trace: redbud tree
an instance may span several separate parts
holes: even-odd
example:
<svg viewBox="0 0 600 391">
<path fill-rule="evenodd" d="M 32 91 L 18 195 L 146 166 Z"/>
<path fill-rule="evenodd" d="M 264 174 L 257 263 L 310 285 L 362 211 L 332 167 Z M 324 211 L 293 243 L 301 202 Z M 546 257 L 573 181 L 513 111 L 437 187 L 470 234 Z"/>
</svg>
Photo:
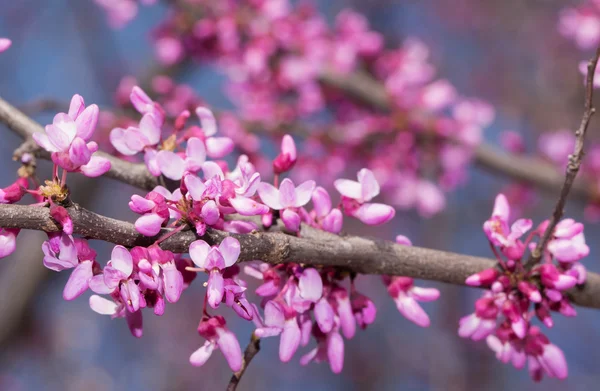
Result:
<svg viewBox="0 0 600 391">
<path fill-rule="evenodd" d="M 427 44 L 412 36 L 391 45 L 365 15 L 348 8 L 327 19 L 316 4 L 283 0 L 89 0 L 102 10 L 102 21 L 119 30 L 150 7 L 168 8 L 150 38 L 159 68 L 149 76 L 124 76 L 115 92 L 114 106 L 102 107 L 79 94 L 41 108 L 54 116 L 41 124 L 0 97 L 0 120 L 3 133 L 14 132 L 24 140 L 13 154 L 14 166 L 5 155 L 2 169 L 15 177 L 0 188 L 0 259 L 28 244 L 20 238 L 22 230 L 38 230 L 48 234 L 40 248 L 30 248 L 48 270 L 69 274 L 61 293 L 65 301 L 86 300 L 91 310 L 85 317 L 106 316 L 127 326 L 133 337 L 145 339 L 144 319 L 165 314 L 185 295 L 194 295 L 195 308 L 186 314 L 197 321 L 197 344 L 176 347 L 189 364 L 200 368 L 220 354 L 233 374 L 225 389 L 235 390 L 263 343 L 277 345 L 277 359 L 291 366 L 321 363 L 344 377 L 345 345 L 354 337 L 369 342 L 369 329 L 378 319 L 380 305 L 356 283 L 363 275 L 375 275 L 400 313 L 416 327 L 429 328 L 428 302 L 444 303 L 444 295 L 415 278 L 479 288 L 471 313 L 463 313 L 454 328 L 470 350 L 478 340 L 503 364 L 528 371 L 533 381 L 568 378 L 568 355 L 546 335 L 557 317 L 575 317 L 578 306 L 600 308 L 600 276 L 585 269 L 592 261 L 583 226 L 599 220 L 600 146 L 586 140 L 592 120 L 599 50 L 588 62 L 573 57 L 571 72 L 583 81 L 581 121 L 570 129 L 540 135 L 535 152 L 528 152 L 522 132 L 506 131 L 501 134 L 501 149 L 485 144 L 484 131 L 494 123 L 495 108 L 481 98 L 466 96 L 448 79 L 438 76 Z M 411 210 L 426 220 L 452 207 L 447 197 L 468 182 L 473 164 L 481 164 L 512 182 L 486 203 L 490 217 L 481 223 L 480 235 L 471 239 L 490 247 L 487 258 L 413 246 L 410 232 L 382 233 L 381 228 Z M 591 0 L 555 14 L 555 26 L 564 41 L 581 49 L 583 57 L 600 45 L 600 2 Z M 129 208 L 135 219 L 109 217 L 82 207 L 73 181 L 93 182 L 104 176 L 130 186 Z M 210 66 L 223 76 L 222 89 L 235 108 L 228 110 L 209 105 L 202 92 L 176 79 L 178 69 L 196 66 Z M 542 188 L 551 194 L 556 204 L 544 212 L 547 218 L 535 221 L 527 213 L 533 194 Z M 20 37 L 0 38 L 0 62 L 14 56 Z M 566 203 L 574 197 L 586 207 L 582 222 L 564 215 Z M 229 327 L 237 318 L 253 330 L 249 339 Z M 361 224 L 363 236 L 349 235 L 345 227 Z M 106 257 L 96 253 L 100 241 L 111 245 Z M 48 176 L 37 169 L 46 163 L 52 168 Z M 210 374 L 198 368 L 199 378 Z M 2 262 L 20 262 L 12 256 Z"/>
</svg>

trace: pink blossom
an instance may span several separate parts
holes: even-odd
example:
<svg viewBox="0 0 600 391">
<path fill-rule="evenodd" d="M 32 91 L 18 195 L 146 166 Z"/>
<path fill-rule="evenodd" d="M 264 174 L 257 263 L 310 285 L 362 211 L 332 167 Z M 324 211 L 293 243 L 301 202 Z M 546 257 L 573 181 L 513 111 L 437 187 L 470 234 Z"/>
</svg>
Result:
<svg viewBox="0 0 600 391">
<path fill-rule="evenodd" d="M 0 228 L 0 259 L 8 256 L 14 252 L 16 248 L 16 238 L 20 230 L 18 229 L 10 229 Z"/>
<path fill-rule="evenodd" d="M 191 243 L 189 251 L 193 262 L 200 268 L 204 269 L 209 275 L 207 290 L 208 302 L 211 307 L 217 308 L 223 299 L 224 289 L 223 273 L 224 269 L 235 264 L 240 254 L 240 244 L 236 238 L 228 237 L 223 240 L 219 246 L 212 247 L 202 240 L 197 240 Z"/>
<path fill-rule="evenodd" d="M 291 179 L 285 178 L 278 189 L 267 183 L 263 182 L 258 185 L 258 194 L 263 202 L 272 209 L 280 211 L 280 215 L 287 229 L 294 231 L 298 231 L 300 227 L 300 217 L 297 212 L 297 209 L 307 204 L 310 200 L 315 187 L 315 182 L 311 180 L 307 181 L 296 187 Z"/>
<path fill-rule="evenodd" d="M 420 301 L 427 302 L 437 300 L 440 294 L 438 290 L 433 288 L 422 288 L 414 286 L 414 282 L 412 278 L 406 277 L 395 277 L 384 276 L 383 280 L 388 290 L 389 295 L 393 298 L 396 303 L 398 309 L 405 317 L 421 327 L 427 327 L 431 324 L 428 316 L 417 302 Z"/>
<path fill-rule="evenodd" d="M 202 124 L 202 131 L 201 138 L 205 143 L 207 155 L 212 158 L 223 158 L 234 150 L 234 142 L 228 137 L 214 137 L 217 132 L 217 127 L 216 120 L 212 112 L 207 107 L 196 107 L 196 113 Z"/>
<path fill-rule="evenodd" d="M 528 219 L 520 219 L 514 222 L 509 230 L 508 222 L 510 211 L 510 207 L 506 198 L 503 194 L 499 194 L 496 198 L 493 212 L 491 218 L 484 223 L 483 228 L 491 243 L 497 246 L 501 246 L 502 252 L 511 259 L 520 259 L 525 249 L 524 244 L 518 239 L 532 227 L 532 221 Z"/>
<path fill-rule="evenodd" d="M 44 133 L 34 133 L 33 137 L 39 146 L 51 153 L 52 161 L 64 169 L 71 172 L 80 172 L 89 177 L 97 177 L 110 170 L 111 164 L 107 158 L 93 155 L 98 149 L 98 144 L 90 140 L 95 130 L 98 118 L 98 105 L 91 105 L 86 108 L 82 97 L 75 94 L 72 99 L 68 114 L 59 112 L 54 118 L 52 125 L 47 125 Z"/>
<path fill-rule="evenodd" d="M 380 193 L 380 187 L 374 175 L 370 170 L 363 168 L 358 173 L 358 182 L 345 179 L 338 179 L 334 182 L 334 186 L 342 195 L 342 202 L 345 213 L 357 218 L 366 224 L 373 225 L 382 224 L 392 219 L 395 214 L 395 210 L 390 206 L 383 204 L 369 202 Z"/>
<path fill-rule="evenodd" d="M 295 143 L 291 136 L 286 134 L 282 140 L 281 147 L 281 151 L 279 155 L 273 160 L 273 170 L 275 174 L 280 174 L 291 170 L 295 164 L 297 159 L 297 155 Z"/>
<path fill-rule="evenodd" d="M 5 51 L 12 45 L 12 41 L 9 39 L 0 37 L 0 53 L 4 52 Z"/>
<path fill-rule="evenodd" d="M 19 177 L 14 183 L 0 190 L 0 204 L 11 204 L 20 201 L 23 196 L 28 193 L 26 191 L 29 186 L 27 178 Z"/>
<path fill-rule="evenodd" d="M 166 150 L 162 150 L 157 153 L 156 158 L 157 165 L 161 172 L 168 178 L 174 180 L 179 180 L 183 177 L 185 172 L 195 173 L 199 171 L 206 159 L 206 149 L 203 142 L 198 138 L 192 137 L 188 141 L 185 154 L 181 154 Z"/>
<path fill-rule="evenodd" d="M 203 318 L 198 327 L 198 333 L 207 340 L 204 345 L 194 352 L 190 357 L 190 363 L 195 366 L 202 366 L 208 360 L 215 349 L 219 348 L 225 357 L 232 371 L 236 372 L 240 370 L 242 365 L 242 352 L 238 341 L 234 334 L 227 329 L 225 319 L 221 316 L 215 316 L 210 318 Z"/>
</svg>

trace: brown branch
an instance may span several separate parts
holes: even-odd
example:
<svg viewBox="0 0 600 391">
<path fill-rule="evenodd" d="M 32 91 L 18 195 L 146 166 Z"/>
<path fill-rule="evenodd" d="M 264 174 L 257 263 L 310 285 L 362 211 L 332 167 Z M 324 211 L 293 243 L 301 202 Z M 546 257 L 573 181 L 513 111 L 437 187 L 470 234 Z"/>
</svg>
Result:
<svg viewBox="0 0 600 391">
<path fill-rule="evenodd" d="M 303 225 L 301 231 L 302 237 L 291 236 L 277 230 L 244 234 L 235 234 L 211 229 L 201 238 L 211 244 L 218 244 L 229 235 L 239 240 L 242 249 L 239 262 L 261 260 L 270 264 L 293 263 L 340 268 L 363 274 L 399 275 L 460 285 L 464 285 L 467 277 L 482 270 L 495 266 L 497 262 L 491 259 L 416 247 L 403 246 L 389 241 L 353 236 L 338 236 Z M 137 232 L 133 224 L 99 215 L 73 204 L 68 210 L 74 225 L 74 233 L 88 238 L 101 240 L 130 247 L 151 245 L 158 237 L 148 238 Z M 18 205 L 0 205 L 0 227 L 41 230 L 47 232 L 57 232 L 61 230 L 50 217 L 48 208 Z M 582 306 L 600 308 L 600 274 L 588 273 L 587 284 L 571 291 L 573 302 Z M 178 253 L 186 253 L 191 242 L 198 238 L 192 231 L 182 231 L 161 243 L 161 248 Z M 169 232 L 163 229 L 159 236 Z"/>
<path fill-rule="evenodd" d="M 553 165 L 540 159 L 507 153 L 487 144 L 483 143 L 475 148 L 474 155 L 475 163 L 489 171 L 532 184 L 547 191 L 554 191 L 563 184 L 564 177 Z M 365 72 L 356 72 L 349 74 L 340 74 L 331 70 L 325 70 L 320 76 L 321 83 L 342 91 L 351 97 L 378 110 L 389 111 L 393 108 L 392 102 L 383 85 Z M 596 197 L 592 184 L 580 180 L 574 183 L 572 193 L 578 198 L 585 200 Z"/>
<path fill-rule="evenodd" d="M 250 341 L 247 346 L 245 350 L 242 364 L 242 368 L 237 372 L 233 374 L 228 385 L 226 389 L 228 391 L 235 391 L 242 377 L 251 361 L 254 357 L 260 350 L 260 338 L 256 337 L 253 332 Z"/>
<path fill-rule="evenodd" d="M 594 75 L 600 54 L 600 48 L 598 48 L 594 57 L 589 61 L 587 66 L 586 89 L 584 107 L 584 113 L 579 127 L 575 132 L 576 140 L 573 154 L 569 156 L 569 162 L 566 169 L 565 178 L 556 204 L 549 223 L 540 241 L 530 256 L 526 266 L 531 267 L 539 262 L 556 226 L 564 214 L 564 209 L 568 197 L 576 177 L 579 171 L 584 154 L 585 137 L 591 118 L 595 112 L 593 105 Z"/>
<path fill-rule="evenodd" d="M 15 152 L 15 158 L 20 158 L 23 153 L 27 152 L 35 154 L 38 157 L 49 160 L 51 155 L 39 147 L 31 137 L 36 132 L 43 132 L 42 126 L 24 114 L 16 108 L 1 98 L 0 99 L 0 122 L 4 123 L 7 127 L 22 137 L 25 141 Z M 97 155 L 104 157 L 110 160 L 111 164 L 111 169 L 105 174 L 109 177 L 142 189 L 151 190 L 158 184 L 158 180 L 149 173 L 146 167 L 143 163 L 132 163 L 103 152 L 97 152 Z"/>
</svg>

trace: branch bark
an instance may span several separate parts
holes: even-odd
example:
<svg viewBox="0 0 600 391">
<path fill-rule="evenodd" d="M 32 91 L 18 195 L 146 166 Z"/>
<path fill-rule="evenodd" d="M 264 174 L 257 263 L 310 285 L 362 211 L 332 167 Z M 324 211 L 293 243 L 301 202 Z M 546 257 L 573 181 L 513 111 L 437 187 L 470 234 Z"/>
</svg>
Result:
<svg viewBox="0 0 600 391">
<path fill-rule="evenodd" d="M 27 152 L 32 153 L 43 159 L 50 160 L 50 154 L 40 148 L 31 136 L 36 132 L 43 132 L 42 126 L 27 116 L 0 97 L 0 122 L 2 122 L 10 129 L 22 137 L 25 141 L 15 152 L 15 157 L 20 158 L 22 154 Z M 151 175 L 144 164 L 140 163 L 132 163 L 103 152 L 97 152 L 97 154 L 110 160 L 111 164 L 111 169 L 105 174 L 109 177 L 142 189 L 151 190 L 158 184 L 157 178 Z"/>
<path fill-rule="evenodd" d="M 496 265 L 496 260 L 423 248 L 400 245 L 389 241 L 353 236 L 338 236 L 303 225 L 301 231 L 301 237 L 291 236 L 276 229 L 265 232 L 256 232 L 248 234 L 233 234 L 209 228 L 202 239 L 212 245 L 220 243 L 227 236 L 235 237 L 241 244 L 240 262 L 259 260 L 272 264 L 289 263 L 298 263 L 317 266 L 341 268 L 362 274 L 399 275 L 460 285 L 465 285 L 465 280 L 468 276 Z M 151 245 L 156 239 L 169 231 L 165 229 L 157 237 L 149 238 L 138 233 L 133 224 L 99 215 L 75 204 L 67 208 L 74 225 L 74 233 L 90 239 L 97 239 L 130 247 Z M 57 232 L 61 229 L 50 217 L 48 208 L 18 205 L 0 205 L 0 227 L 41 230 L 47 232 Z M 570 292 L 574 303 L 582 306 L 600 308 L 600 275 L 588 272 L 588 283 Z M 198 239 L 193 231 L 183 231 L 170 237 L 160 244 L 162 248 L 177 253 L 185 253 L 193 241 Z"/>
<path fill-rule="evenodd" d="M 237 372 L 233 374 L 229 383 L 226 389 L 228 391 L 236 391 L 238 385 L 242 377 L 251 361 L 254 357 L 260 350 L 260 338 L 256 337 L 253 332 L 250 341 L 245 350 L 243 359 L 242 368 Z"/>
<path fill-rule="evenodd" d="M 579 170 L 584 154 L 585 137 L 591 118 L 595 112 L 593 105 L 594 78 L 597 64 L 600 56 L 600 48 L 598 48 L 594 57 L 588 63 L 587 67 L 586 86 L 586 90 L 584 106 L 584 113 L 579 127 L 575 132 L 576 140 L 573 154 L 569 155 L 569 162 L 566 170 L 564 182 L 561 188 L 560 194 L 548 225 L 540 241 L 532 253 L 527 263 L 527 267 L 531 267 L 539 262 L 546 247 L 556 227 L 564 213 L 564 209 L 568 197 Z"/>
</svg>

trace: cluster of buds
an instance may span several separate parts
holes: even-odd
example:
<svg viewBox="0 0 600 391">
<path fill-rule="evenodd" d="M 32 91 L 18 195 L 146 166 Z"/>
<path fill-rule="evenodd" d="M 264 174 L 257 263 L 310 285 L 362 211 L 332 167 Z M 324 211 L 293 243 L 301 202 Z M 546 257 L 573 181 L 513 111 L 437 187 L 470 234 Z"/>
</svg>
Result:
<svg viewBox="0 0 600 391">
<path fill-rule="evenodd" d="M 520 219 L 509 226 L 510 207 L 505 196 L 501 193 L 496 199 L 492 217 L 485 222 L 483 227 L 498 262 L 496 267 L 482 271 L 467 278 L 466 284 L 487 289 L 475 305 L 475 312 L 461 319 L 458 333 L 461 337 L 479 340 L 486 338 L 490 348 L 496 352 L 498 358 L 505 363 L 511 362 L 516 368 L 522 368 L 528 359 L 530 373 L 535 381 L 539 381 L 544 373 L 550 377 L 565 378 L 567 374 L 567 365 L 562 351 L 551 343 L 532 322 L 536 318 L 547 327 L 553 327 L 552 312 L 557 312 L 567 317 L 575 316 L 576 312 L 565 291 L 586 281 L 586 268 L 578 262 L 590 253 L 585 241 L 582 224 L 570 219 L 561 220 L 555 228 L 539 262 L 526 262 L 525 253 L 527 248 L 532 251 L 536 248 L 535 237 L 542 237 L 550 222 L 544 221 L 522 241 L 522 237 L 532 228 L 532 220 Z"/>
</svg>

